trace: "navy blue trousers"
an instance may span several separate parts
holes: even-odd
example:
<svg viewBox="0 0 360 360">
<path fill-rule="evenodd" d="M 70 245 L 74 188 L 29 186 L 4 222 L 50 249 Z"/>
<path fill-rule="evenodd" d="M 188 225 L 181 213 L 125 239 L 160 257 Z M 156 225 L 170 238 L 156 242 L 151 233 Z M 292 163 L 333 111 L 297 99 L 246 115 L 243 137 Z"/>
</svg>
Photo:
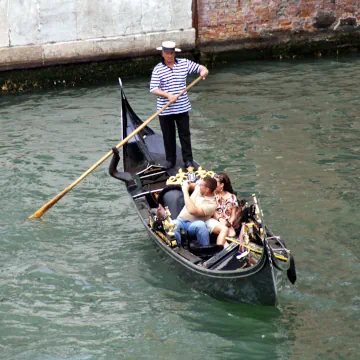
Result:
<svg viewBox="0 0 360 360">
<path fill-rule="evenodd" d="M 185 162 L 194 160 L 193 159 L 191 143 L 190 122 L 188 111 L 183 113 L 166 115 L 163 116 L 159 115 L 160 124 L 163 136 L 164 144 L 166 155 L 166 160 L 174 164 L 176 163 L 176 126 L 177 128 L 181 146 L 183 160 L 185 164 Z"/>
</svg>

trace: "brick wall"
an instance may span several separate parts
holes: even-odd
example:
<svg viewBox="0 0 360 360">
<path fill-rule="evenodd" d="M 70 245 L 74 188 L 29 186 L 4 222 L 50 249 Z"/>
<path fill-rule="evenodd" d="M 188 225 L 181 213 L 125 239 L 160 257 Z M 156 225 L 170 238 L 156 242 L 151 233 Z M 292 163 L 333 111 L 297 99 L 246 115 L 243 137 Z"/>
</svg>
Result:
<svg viewBox="0 0 360 360">
<path fill-rule="evenodd" d="M 197 30 L 197 40 L 199 45 L 231 41 L 255 38 L 268 35 L 274 32 L 295 32 L 304 31 L 308 32 L 341 31 L 350 31 L 357 28 L 360 18 L 359 6 L 360 0 L 241 0 L 196 0 L 197 16 L 196 20 Z"/>
</svg>

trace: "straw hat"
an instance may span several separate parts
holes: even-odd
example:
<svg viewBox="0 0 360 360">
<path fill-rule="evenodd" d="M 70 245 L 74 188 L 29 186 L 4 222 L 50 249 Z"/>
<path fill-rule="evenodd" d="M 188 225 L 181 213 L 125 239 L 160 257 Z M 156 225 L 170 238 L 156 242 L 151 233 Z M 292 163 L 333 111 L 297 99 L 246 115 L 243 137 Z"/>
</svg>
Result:
<svg viewBox="0 0 360 360">
<path fill-rule="evenodd" d="M 162 45 L 163 46 L 155 48 L 158 50 L 165 51 L 170 51 L 181 52 L 181 49 L 174 47 L 176 46 L 175 42 L 171 41 L 164 41 L 163 43 L 162 41 Z"/>
</svg>

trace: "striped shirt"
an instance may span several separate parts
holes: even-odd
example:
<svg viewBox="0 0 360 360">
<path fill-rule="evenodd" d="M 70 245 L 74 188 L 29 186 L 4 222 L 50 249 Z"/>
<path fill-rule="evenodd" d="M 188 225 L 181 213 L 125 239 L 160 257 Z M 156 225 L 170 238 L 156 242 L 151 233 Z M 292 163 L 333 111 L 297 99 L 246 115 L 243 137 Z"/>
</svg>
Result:
<svg viewBox="0 0 360 360">
<path fill-rule="evenodd" d="M 156 65 L 152 73 L 150 85 L 150 93 L 157 88 L 177 96 L 182 90 L 186 88 L 186 80 L 188 74 L 199 73 L 199 69 L 200 65 L 188 59 L 181 58 L 179 59 L 175 59 L 175 63 L 172 69 L 166 65 L 164 61 Z M 186 91 L 182 96 L 178 98 L 176 102 L 170 105 L 167 109 L 163 111 L 161 115 L 166 115 L 183 113 L 192 109 Z M 157 101 L 157 111 L 167 104 L 169 100 L 164 97 L 158 96 Z"/>
</svg>

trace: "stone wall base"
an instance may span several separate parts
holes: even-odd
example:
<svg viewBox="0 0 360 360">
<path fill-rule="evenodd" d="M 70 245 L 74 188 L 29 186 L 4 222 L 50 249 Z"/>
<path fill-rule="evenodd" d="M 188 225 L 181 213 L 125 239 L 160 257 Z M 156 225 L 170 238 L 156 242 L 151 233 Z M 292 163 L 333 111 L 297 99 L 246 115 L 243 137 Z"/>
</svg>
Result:
<svg viewBox="0 0 360 360">
<path fill-rule="evenodd" d="M 150 74 L 152 69 L 160 60 L 159 54 L 156 56 L 138 57 L 130 59 L 125 59 L 101 61 L 93 62 L 68 64 L 12 70 L 0 72 L 0 93 L 12 93 L 50 89 L 61 89 L 77 87 L 96 86 L 107 84 L 117 84 L 118 78 L 123 78 Z"/>
<path fill-rule="evenodd" d="M 244 60 L 273 59 L 281 60 L 286 59 L 294 59 L 306 57 L 336 56 L 351 52 L 358 52 L 360 48 L 360 30 L 356 29 L 347 32 L 321 31 L 316 33 L 304 31 L 274 31 L 263 36 L 229 41 L 216 41 L 200 44 L 196 47 L 189 45 L 182 46 L 184 51 L 180 56 L 193 59 L 206 65 L 210 68 L 214 67 L 217 63 Z M 153 68 L 160 60 L 159 52 L 152 50 L 168 35 L 161 34 L 158 39 L 144 50 L 135 52 L 117 53 L 113 58 L 109 53 L 96 57 L 93 62 L 89 56 L 86 60 L 80 56 L 76 58 L 77 62 L 70 64 L 43 66 L 36 62 L 38 68 L 17 70 L 0 71 L 0 93 L 16 92 L 40 89 L 59 88 L 106 84 L 116 84 L 118 77 L 136 76 L 141 74 L 147 76 L 150 80 L 150 75 Z M 175 40 L 179 43 L 184 44 L 182 40 Z"/>
<path fill-rule="evenodd" d="M 64 64 L 81 62 L 98 61 L 153 55 L 157 53 L 156 47 L 161 46 L 162 41 L 166 39 L 170 39 L 181 45 L 184 50 L 191 49 L 195 46 L 195 29 L 190 29 L 151 33 L 117 37 L 65 42 L 50 43 L 39 45 L 35 45 L 8 47 L 4 47 L 0 48 L 0 71 L 25 68 L 40 67 L 58 64 Z"/>
</svg>

